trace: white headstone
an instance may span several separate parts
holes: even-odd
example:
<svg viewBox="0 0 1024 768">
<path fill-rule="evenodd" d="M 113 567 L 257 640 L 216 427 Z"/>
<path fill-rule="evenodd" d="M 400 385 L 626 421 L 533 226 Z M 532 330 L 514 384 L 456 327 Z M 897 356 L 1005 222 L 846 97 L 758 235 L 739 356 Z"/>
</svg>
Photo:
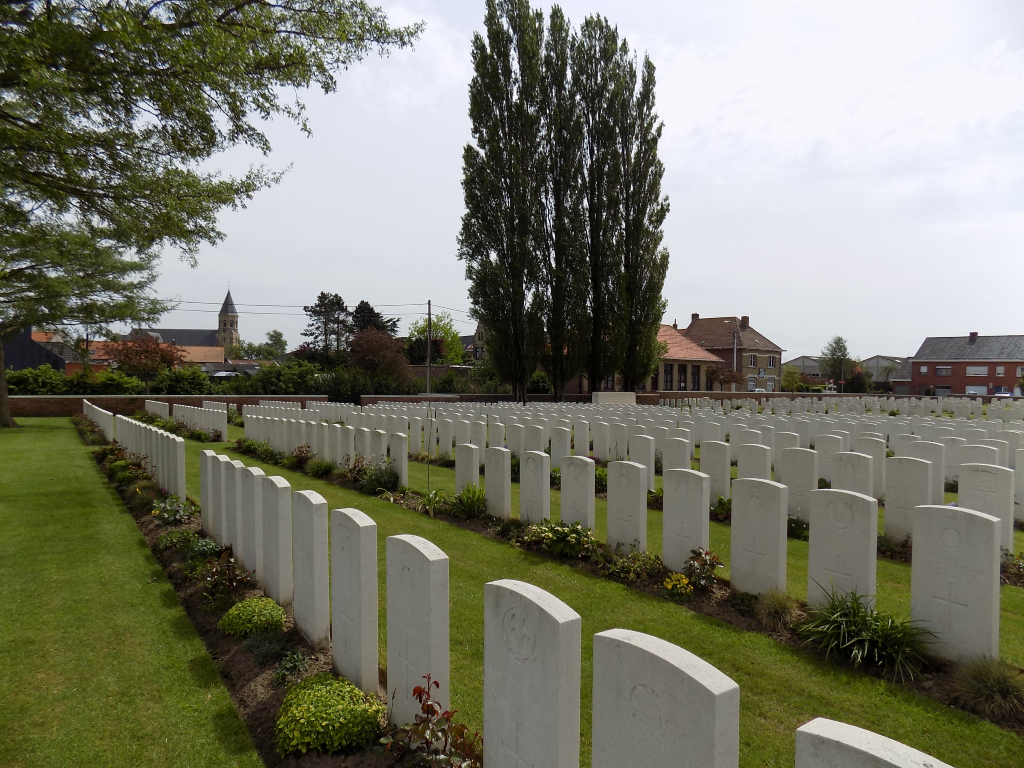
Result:
<svg viewBox="0 0 1024 768">
<path fill-rule="evenodd" d="M 711 479 L 706 474 L 688 469 L 666 469 L 663 476 L 663 561 L 670 570 L 680 572 L 693 549 L 702 548 L 708 550 L 710 546 L 709 516 Z"/>
<path fill-rule="evenodd" d="M 807 602 L 812 608 L 821 605 L 832 591 L 839 593 L 856 593 L 865 597 L 872 605 L 876 591 L 877 502 L 872 496 L 844 490 L 814 490 L 811 495 L 811 514 L 809 528 L 809 541 Z"/>
<path fill-rule="evenodd" d="M 740 692 L 738 685 L 720 671 L 690 652 L 657 637 L 625 629 L 613 629 L 595 634 L 593 661 L 593 768 L 617 768 L 640 765 L 646 768 L 736 768 L 739 756 L 739 714 Z"/>
<path fill-rule="evenodd" d="M 635 541 L 640 551 L 646 551 L 647 545 L 646 537 L 647 531 L 646 510 L 647 490 L 646 486 L 647 468 L 635 462 L 617 461 L 608 463 L 607 531 L 607 544 L 613 548 L 618 544 L 622 544 L 624 552 L 628 553 Z"/>
<path fill-rule="evenodd" d="M 428 674 L 440 685 L 430 696 L 446 709 L 451 699 L 449 684 L 449 557 L 431 542 L 414 535 L 389 536 L 386 541 L 387 619 L 387 699 L 394 702 L 390 720 L 397 725 L 412 723 L 420 708 L 412 694 L 414 687 L 424 684 L 424 676 Z"/>
<path fill-rule="evenodd" d="M 577 768 L 579 763 L 581 650 L 581 617 L 561 601 L 535 586 L 518 581 L 502 580 L 485 584 L 484 649 L 484 731 L 489 735 L 484 742 L 484 760 L 487 765 L 521 768 L 528 766 L 548 766 L 552 768 Z"/>
<path fill-rule="evenodd" d="M 263 572 L 262 551 L 263 547 L 262 504 L 263 470 L 255 467 L 247 467 L 242 470 L 241 480 L 242 490 L 242 500 L 240 526 L 240 541 L 239 546 L 242 562 L 246 570 L 255 571 L 255 577 L 258 584 L 263 585 Z"/>
<path fill-rule="evenodd" d="M 979 464 L 963 464 L 960 469 L 958 507 L 970 509 L 990 515 L 1000 520 L 1001 546 L 1010 550 L 1014 550 L 1014 533 L 1013 529 L 1014 509 L 1014 471 L 1005 467 Z"/>
<path fill-rule="evenodd" d="M 758 594 L 772 590 L 786 591 L 786 562 L 788 489 L 784 485 L 771 481 L 755 479 L 738 479 L 733 484 L 731 532 L 730 581 L 735 591 Z"/>
<path fill-rule="evenodd" d="M 796 768 L 951 768 L 953 767 L 906 745 L 864 729 L 823 718 L 816 718 L 796 730 Z"/>
<path fill-rule="evenodd" d="M 642 465 L 646 468 L 646 488 L 653 491 L 655 487 L 655 447 L 654 438 L 647 435 L 636 435 L 630 439 L 629 445 L 630 461 Z"/>
<path fill-rule="evenodd" d="M 817 490 L 819 477 L 817 452 L 813 450 L 795 447 L 778 450 L 775 474 L 777 482 L 787 486 L 788 490 L 788 515 L 806 522 L 810 520 L 810 506 L 811 492 Z"/>
<path fill-rule="evenodd" d="M 485 493 L 488 514 L 503 519 L 510 519 L 512 510 L 511 497 L 511 460 L 512 452 L 508 449 L 496 446 L 485 450 Z"/>
<path fill-rule="evenodd" d="M 771 448 L 756 443 L 740 444 L 737 448 L 737 477 L 770 480 L 772 479 L 771 468 Z"/>
<path fill-rule="evenodd" d="M 921 459 L 932 462 L 932 495 L 933 503 L 941 503 L 944 499 L 944 478 L 945 448 L 942 444 L 929 441 L 916 441 L 908 444 L 905 454 L 899 454 Z"/>
<path fill-rule="evenodd" d="M 561 475 L 561 521 L 568 523 L 578 522 L 585 528 L 595 529 L 595 482 L 596 466 L 594 460 L 581 456 L 573 456 L 565 458 Z"/>
<path fill-rule="evenodd" d="M 569 429 L 561 427 L 557 427 L 551 430 L 551 466 L 560 470 L 563 468 L 563 463 L 565 458 L 571 455 L 571 433 Z"/>
<path fill-rule="evenodd" d="M 932 652 L 943 658 L 960 661 L 983 656 L 998 658 L 1000 597 L 999 576 L 1000 546 L 1000 521 L 993 516 L 967 509 L 943 506 L 920 506 L 914 512 L 911 599 L 911 619 L 937 634 L 937 638 L 931 645 Z"/>
<path fill-rule="evenodd" d="M 460 493 L 466 485 L 479 486 L 480 447 L 470 444 L 458 444 L 455 449 L 456 461 L 455 478 L 456 486 L 456 493 Z"/>
<path fill-rule="evenodd" d="M 293 584 L 292 575 L 292 504 L 290 484 L 283 477 L 273 476 L 260 479 L 263 486 L 261 493 L 263 520 L 263 577 L 262 586 L 267 596 L 283 607 L 292 605 Z"/>
<path fill-rule="evenodd" d="M 840 452 L 833 455 L 832 459 L 833 463 L 832 488 L 836 490 L 844 490 L 870 496 L 874 496 L 874 491 L 872 459 L 869 455 L 850 452 Z"/>
<path fill-rule="evenodd" d="M 535 451 L 523 451 L 520 462 L 520 520 L 530 523 L 538 523 L 550 518 L 550 458 L 546 453 Z"/>
<path fill-rule="evenodd" d="M 700 471 L 708 475 L 711 479 L 711 493 L 713 498 L 720 497 L 728 499 L 730 495 L 731 474 L 730 453 L 730 445 L 727 443 L 705 439 L 700 446 Z"/>
<path fill-rule="evenodd" d="M 328 506 L 326 500 L 315 491 L 296 491 L 292 494 L 293 606 L 296 627 L 313 648 L 327 648 L 330 644 L 330 569 L 328 545 Z"/>
<path fill-rule="evenodd" d="M 913 517 L 914 509 L 918 506 L 931 504 L 933 500 L 931 474 L 934 470 L 932 463 L 921 459 L 903 456 L 886 458 L 886 471 L 884 525 L 884 536 L 891 541 L 900 542 L 912 535 Z"/>
<path fill-rule="evenodd" d="M 331 592 L 332 650 L 334 669 L 366 693 L 376 695 L 378 688 L 378 636 L 377 525 L 365 513 L 355 509 L 336 509 L 331 511 Z"/>
</svg>

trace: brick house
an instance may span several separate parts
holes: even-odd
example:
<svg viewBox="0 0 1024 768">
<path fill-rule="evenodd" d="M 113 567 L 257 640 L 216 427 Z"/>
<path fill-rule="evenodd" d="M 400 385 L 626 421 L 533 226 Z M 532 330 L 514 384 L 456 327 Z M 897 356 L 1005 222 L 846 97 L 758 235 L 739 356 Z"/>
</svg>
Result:
<svg viewBox="0 0 1024 768">
<path fill-rule="evenodd" d="M 911 382 L 908 394 L 921 395 L 930 392 L 938 396 L 970 394 L 991 395 L 1003 392 L 1015 392 L 1024 373 L 1024 335 L 979 336 L 977 331 L 963 337 L 927 337 L 911 361 Z"/>
<path fill-rule="evenodd" d="M 782 367 L 782 349 L 750 325 L 748 316 L 733 317 L 701 318 L 693 312 L 690 324 L 683 332 L 687 338 L 702 348 L 723 360 L 726 366 L 739 372 L 745 378 L 745 384 L 737 385 L 738 391 L 751 391 L 763 389 L 769 392 L 777 391 L 781 385 Z"/>
<path fill-rule="evenodd" d="M 661 360 L 658 369 L 652 377 L 651 391 L 707 391 L 707 368 L 712 365 L 723 365 L 723 360 L 687 338 L 674 321 L 672 325 L 661 324 L 658 334 L 658 340 L 666 345 L 668 350 Z"/>
</svg>

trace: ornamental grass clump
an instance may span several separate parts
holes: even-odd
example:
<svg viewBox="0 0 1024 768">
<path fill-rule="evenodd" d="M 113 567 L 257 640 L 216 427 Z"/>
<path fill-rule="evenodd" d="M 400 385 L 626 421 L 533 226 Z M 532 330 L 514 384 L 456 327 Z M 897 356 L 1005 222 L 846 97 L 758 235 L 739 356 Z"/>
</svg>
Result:
<svg viewBox="0 0 1024 768">
<path fill-rule="evenodd" d="M 894 680 L 904 681 L 913 677 L 929 659 L 927 643 L 935 638 L 935 633 L 916 623 L 878 610 L 867 604 L 863 596 L 854 592 L 844 593 L 832 590 L 822 604 L 810 612 L 806 620 L 795 625 L 794 629 L 803 639 L 803 645 L 815 647 L 824 652 L 827 659 L 838 659 L 850 662 L 856 667 L 863 665 L 879 668 Z"/>
<path fill-rule="evenodd" d="M 779 590 L 770 590 L 758 596 L 754 612 L 762 627 L 770 632 L 779 632 L 790 629 L 797 622 L 803 619 L 804 615 L 795 599 L 783 591 Z"/>
<path fill-rule="evenodd" d="M 461 518 L 470 519 L 479 517 L 485 514 L 487 509 L 486 493 L 483 487 L 479 485 L 468 484 L 457 494 L 451 498 L 451 514 Z"/>
<path fill-rule="evenodd" d="M 982 658 L 960 665 L 953 676 L 955 702 L 972 713 L 994 720 L 1024 723 L 1024 674 L 1001 659 Z"/>
<path fill-rule="evenodd" d="M 222 618 L 217 627 L 229 635 L 245 637 L 257 633 L 263 633 L 273 631 L 284 631 L 285 611 L 269 597 L 245 599 L 232 606 Z"/>
<path fill-rule="evenodd" d="M 276 724 L 277 750 L 281 756 L 294 752 L 304 753 L 311 749 L 332 752 L 352 753 L 367 749 L 378 737 L 382 731 L 386 716 L 386 706 L 375 698 L 369 698 L 352 683 L 326 672 L 305 679 L 290 688 L 278 712 Z"/>
</svg>

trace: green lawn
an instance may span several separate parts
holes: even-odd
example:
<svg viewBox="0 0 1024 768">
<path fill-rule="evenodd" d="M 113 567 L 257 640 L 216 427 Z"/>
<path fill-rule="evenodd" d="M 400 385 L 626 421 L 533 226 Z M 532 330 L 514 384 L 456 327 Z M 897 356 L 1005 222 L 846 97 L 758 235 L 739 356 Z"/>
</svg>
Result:
<svg viewBox="0 0 1024 768">
<path fill-rule="evenodd" d="M 482 725 L 483 584 L 496 579 L 511 578 L 533 583 L 563 600 L 583 617 L 582 763 L 589 766 L 592 635 L 615 626 L 650 633 L 686 648 L 731 676 L 741 687 L 741 765 L 793 766 L 794 729 L 816 716 L 824 716 L 870 729 L 913 746 L 960 768 L 1020 765 L 1024 739 L 890 684 L 819 662 L 756 633 L 745 632 L 660 599 L 646 596 L 609 581 L 587 575 L 569 565 L 531 555 L 457 527 L 348 490 L 239 456 L 248 464 L 287 478 L 295 490 L 312 489 L 324 495 L 331 508 L 358 507 L 378 523 L 381 633 L 380 664 L 385 664 L 384 548 L 386 536 L 409 533 L 425 536 L 450 556 L 450 594 L 452 703 L 474 730 Z M 885 562 L 879 564 L 879 604 L 890 609 L 908 607 L 909 568 Z M 1004 654 L 1022 663 L 1020 617 L 1024 612 L 1021 590 L 1004 589 Z M 805 593 L 806 544 L 790 542 L 790 590 L 799 596 Z M 199 499 L 198 452 L 207 446 L 190 442 L 186 451 L 189 495 Z M 454 471 L 430 467 L 431 488 L 454 488 Z M 649 548 L 660 552 L 661 514 L 649 511 Z M 728 557 L 728 527 L 712 523 L 712 547 Z M 410 463 L 410 486 L 426 489 L 427 466 Z M 603 537 L 606 505 L 598 500 L 598 534 Z M 552 515 L 557 518 L 559 494 L 552 494 Z"/>
<path fill-rule="evenodd" d="M 214 665 L 133 521 L 102 477 L 67 419 L 21 419 L 24 429 L 0 430 L 0 678 L 0 766 L 262 766 Z"/>
</svg>

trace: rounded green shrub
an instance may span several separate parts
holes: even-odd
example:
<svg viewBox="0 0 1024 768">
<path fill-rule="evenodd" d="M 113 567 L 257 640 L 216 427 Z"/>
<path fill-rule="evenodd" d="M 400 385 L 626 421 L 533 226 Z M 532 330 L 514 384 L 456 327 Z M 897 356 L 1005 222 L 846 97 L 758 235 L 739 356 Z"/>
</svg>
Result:
<svg viewBox="0 0 1024 768">
<path fill-rule="evenodd" d="M 285 611 L 270 598 L 250 598 L 236 603 L 222 618 L 218 624 L 219 628 L 227 634 L 238 636 L 246 636 L 259 632 L 266 632 L 274 630 L 282 631 L 284 629 Z"/>
<path fill-rule="evenodd" d="M 277 716 L 276 726 L 278 751 L 282 756 L 295 751 L 304 753 L 311 748 L 328 752 L 354 752 L 368 748 L 381 733 L 386 713 L 385 705 L 375 699 L 369 699 L 352 683 L 327 673 L 321 673 L 307 678 L 293 686 L 286 695 Z"/>
</svg>

